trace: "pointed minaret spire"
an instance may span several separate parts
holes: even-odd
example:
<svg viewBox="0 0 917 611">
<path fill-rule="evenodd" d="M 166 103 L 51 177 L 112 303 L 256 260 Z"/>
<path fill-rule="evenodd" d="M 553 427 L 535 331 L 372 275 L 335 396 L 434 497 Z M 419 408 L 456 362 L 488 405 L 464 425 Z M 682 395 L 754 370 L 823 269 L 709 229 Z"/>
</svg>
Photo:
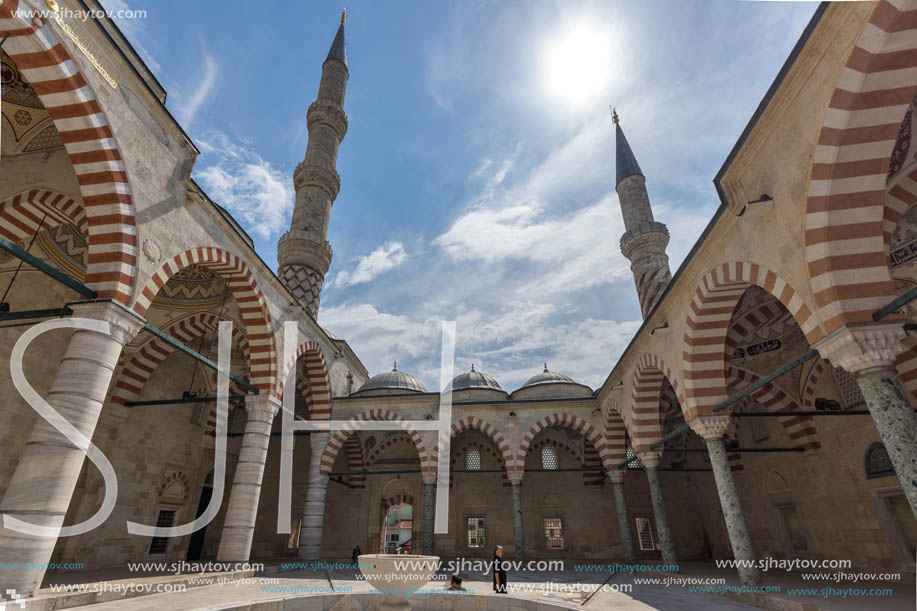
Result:
<svg viewBox="0 0 917 611">
<path fill-rule="evenodd" d="M 339 146 L 346 133 L 348 123 L 343 108 L 348 78 L 344 29 L 346 10 L 322 69 L 322 74 L 316 101 L 311 104 L 307 114 L 308 142 L 304 160 L 295 169 L 293 177 L 296 196 L 290 231 L 282 236 L 278 245 L 278 275 L 299 302 L 313 317 L 317 317 L 324 277 L 330 265 L 332 253 L 327 237 L 331 208 L 340 188 L 340 179 L 336 171 L 336 163 Z"/>
<path fill-rule="evenodd" d="M 616 186 L 626 230 L 620 242 L 622 252 L 631 262 L 631 270 L 634 275 L 642 314 L 645 318 L 655 305 L 671 278 L 668 259 L 665 249 L 669 240 L 668 230 L 664 224 L 655 222 L 645 184 L 645 178 L 633 152 L 623 132 L 616 109 L 612 109 L 612 117 L 616 131 Z"/>
</svg>

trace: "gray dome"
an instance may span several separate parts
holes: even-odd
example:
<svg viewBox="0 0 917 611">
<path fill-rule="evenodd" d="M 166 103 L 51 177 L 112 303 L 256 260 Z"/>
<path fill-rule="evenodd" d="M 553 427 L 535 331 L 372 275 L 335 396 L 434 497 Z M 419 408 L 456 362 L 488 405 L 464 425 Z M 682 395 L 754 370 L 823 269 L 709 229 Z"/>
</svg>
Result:
<svg viewBox="0 0 917 611">
<path fill-rule="evenodd" d="M 549 371 L 545 363 L 544 371 L 532 377 L 525 382 L 521 388 L 525 388 L 544 384 L 563 383 L 568 383 L 579 384 L 571 378 L 563 374 Z"/>
<path fill-rule="evenodd" d="M 397 370 L 397 366 L 394 366 L 392 371 L 376 375 L 363 384 L 357 392 L 369 390 L 391 389 L 425 393 L 427 390 L 421 382 L 409 374 Z"/>
<path fill-rule="evenodd" d="M 502 391 L 503 390 L 495 379 L 488 374 L 476 371 L 472 365 L 471 371 L 460 374 L 453 379 L 451 385 L 453 391 L 476 389 L 485 389 Z"/>
</svg>

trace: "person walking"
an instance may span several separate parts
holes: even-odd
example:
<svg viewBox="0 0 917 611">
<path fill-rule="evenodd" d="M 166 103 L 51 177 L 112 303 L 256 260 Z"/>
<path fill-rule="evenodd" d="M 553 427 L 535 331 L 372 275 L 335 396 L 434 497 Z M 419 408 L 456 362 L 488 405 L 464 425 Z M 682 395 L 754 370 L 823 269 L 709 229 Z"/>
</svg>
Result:
<svg viewBox="0 0 917 611">
<path fill-rule="evenodd" d="M 502 558 L 503 558 L 504 552 L 503 546 L 498 545 L 495 549 L 492 563 L 493 577 L 493 587 L 495 592 L 505 594 L 507 593 L 507 575 Z"/>
<path fill-rule="evenodd" d="M 362 553 L 360 549 L 359 545 L 353 549 L 352 554 L 352 563 L 354 568 L 358 568 L 358 558 Z"/>
</svg>

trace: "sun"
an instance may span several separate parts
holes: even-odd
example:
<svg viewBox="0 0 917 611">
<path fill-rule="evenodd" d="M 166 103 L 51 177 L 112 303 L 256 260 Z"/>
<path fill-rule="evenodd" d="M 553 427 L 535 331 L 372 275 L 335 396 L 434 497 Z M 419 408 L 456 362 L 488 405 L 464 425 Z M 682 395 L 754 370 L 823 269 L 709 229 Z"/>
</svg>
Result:
<svg viewBox="0 0 917 611">
<path fill-rule="evenodd" d="M 570 28 L 559 38 L 546 48 L 545 55 L 546 87 L 551 93 L 575 104 L 584 104 L 593 101 L 605 88 L 612 75 L 613 57 L 612 35 L 609 31 L 600 29 L 590 24 L 581 24 Z"/>
</svg>

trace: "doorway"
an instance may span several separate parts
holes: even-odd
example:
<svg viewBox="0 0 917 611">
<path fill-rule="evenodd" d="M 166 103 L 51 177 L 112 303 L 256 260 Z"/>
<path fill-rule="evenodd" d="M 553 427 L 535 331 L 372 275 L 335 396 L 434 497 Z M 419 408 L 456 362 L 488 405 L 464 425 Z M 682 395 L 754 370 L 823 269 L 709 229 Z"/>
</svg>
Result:
<svg viewBox="0 0 917 611">
<path fill-rule="evenodd" d="M 201 560 L 205 539 L 206 526 L 192 533 L 188 548 L 187 561 L 196 561 Z M 201 516 L 209 505 L 213 491 L 213 470 L 207 476 L 204 483 L 195 517 L 195 519 Z"/>
</svg>

